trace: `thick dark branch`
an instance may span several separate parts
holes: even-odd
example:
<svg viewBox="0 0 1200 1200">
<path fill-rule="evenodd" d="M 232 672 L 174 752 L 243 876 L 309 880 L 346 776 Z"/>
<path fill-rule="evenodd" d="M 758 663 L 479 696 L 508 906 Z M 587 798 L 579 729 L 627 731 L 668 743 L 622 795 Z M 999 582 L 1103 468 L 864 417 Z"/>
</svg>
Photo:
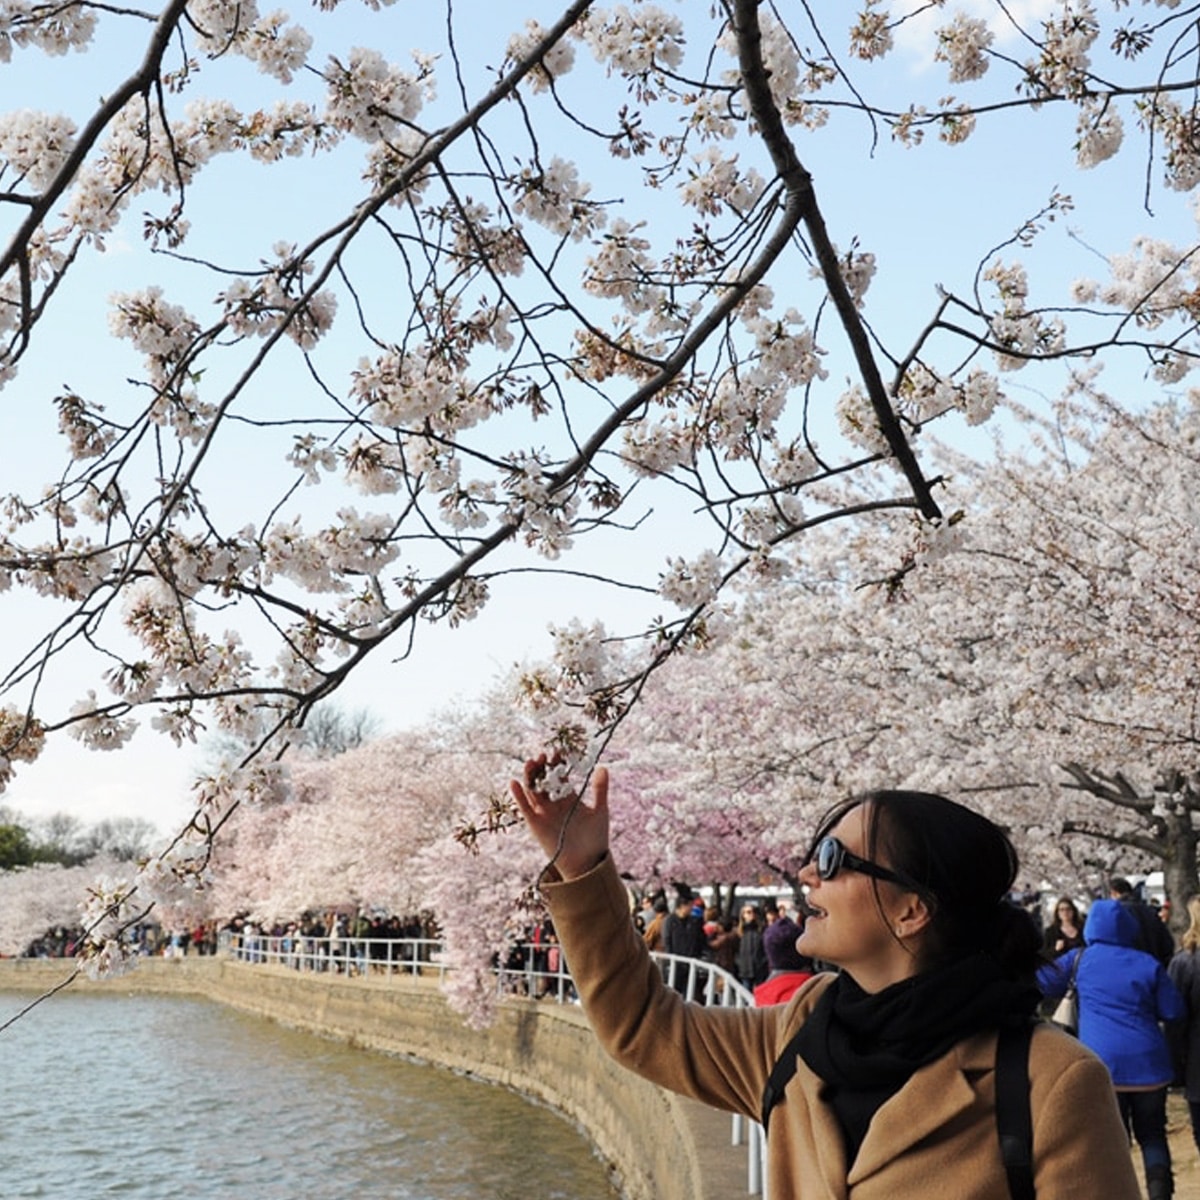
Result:
<svg viewBox="0 0 1200 1200">
<path fill-rule="evenodd" d="M 1084 821 L 1066 820 L 1062 826 L 1062 833 L 1091 838 L 1109 845 L 1114 845 L 1136 849 L 1155 859 L 1161 859 L 1164 855 L 1164 846 L 1162 842 L 1146 834 L 1129 831 L 1118 832 Z"/>
<path fill-rule="evenodd" d="M 4 276 L 15 262 L 25 258 L 24 248 L 71 182 L 94 146 L 109 124 L 134 96 L 147 93 L 158 78 L 163 55 L 186 6 L 186 0 L 171 0 L 156 24 L 144 59 L 138 70 L 108 96 L 88 123 L 50 185 L 31 207 L 30 213 L 19 227 L 0 259 L 0 277 Z"/>
<path fill-rule="evenodd" d="M 931 521 L 942 516 L 888 398 L 862 319 L 844 279 L 838 259 L 820 211 L 810 173 L 799 162 L 770 91 L 768 74 L 763 63 L 757 11 L 759 0 L 733 0 L 733 19 L 738 41 L 740 65 L 747 101 L 791 202 L 799 203 L 803 220 L 831 298 L 852 349 L 879 425 L 911 488 L 923 515 Z"/>
<path fill-rule="evenodd" d="M 1089 770 L 1078 763 L 1064 763 L 1059 765 L 1075 782 L 1061 784 L 1065 789 L 1084 791 L 1108 803 L 1142 814 L 1152 812 L 1155 799 L 1143 797 L 1124 775 L 1119 772 L 1111 776 Z"/>
</svg>

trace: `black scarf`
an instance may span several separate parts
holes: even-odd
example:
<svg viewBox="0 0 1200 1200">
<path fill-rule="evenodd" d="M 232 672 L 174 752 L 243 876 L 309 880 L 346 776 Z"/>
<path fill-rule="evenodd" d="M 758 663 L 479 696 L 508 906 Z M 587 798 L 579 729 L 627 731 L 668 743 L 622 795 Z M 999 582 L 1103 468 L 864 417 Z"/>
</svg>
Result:
<svg viewBox="0 0 1200 1200">
<path fill-rule="evenodd" d="M 865 993 L 851 977 L 843 973 L 822 994 L 797 1038 L 798 1055 L 827 1084 L 822 1097 L 830 1103 L 847 1140 L 848 1162 L 853 1162 L 876 1110 L 900 1089 L 918 1068 L 940 1057 L 963 1038 L 982 1031 L 1025 1022 L 1032 1016 L 1041 998 L 1034 984 L 1008 978 L 993 958 L 979 953 L 897 983 L 876 994 Z"/>
</svg>

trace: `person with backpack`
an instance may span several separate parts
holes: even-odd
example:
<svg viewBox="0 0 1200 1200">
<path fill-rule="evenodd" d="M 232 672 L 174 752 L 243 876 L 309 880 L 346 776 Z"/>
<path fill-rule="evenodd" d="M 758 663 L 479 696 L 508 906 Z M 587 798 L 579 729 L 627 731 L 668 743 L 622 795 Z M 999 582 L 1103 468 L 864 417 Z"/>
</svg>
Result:
<svg viewBox="0 0 1200 1200">
<path fill-rule="evenodd" d="M 1109 896 L 1122 904 L 1134 919 L 1138 930 L 1136 945 L 1138 949 L 1150 954 L 1165 966 L 1169 963 L 1175 952 L 1174 938 L 1157 910 L 1140 898 L 1128 879 L 1121 876 L 1113 876 L 1109 882 Z"/>
<path fill-rule="evenodd" d="M 1075 1038 L 1032 1019 L 1041 998 L 1034 981 L 1041 940 L 1030 918 L 1006 900 L 1017 874 L 1017 856 L 1005 832 L 982 816 L 943 797 L 918 792 L 876 791 L 841 803 L 820 822 L 799 876 L 808 898 L 799 953 L 841 969 L 815 975 L 785 1005 L 732 1009 L 691 1005 L 667 988 L 629 923 L 627 894 L 609 852 L 608 773 L 596 768 L 588 798 L 552 799 L 541 787 L 546 758 L 530 760 L 511 792 L 531 832 L 551 859 L 541 887 L 566 949 L 587 1018 L 610 1055 L 653 1082 L 721 1109 L 767 1121 L 767 1174 L 772 1198 L 836 1196 L 851 1200 L 1028 1200 L 1137 1200 L 1139 1186 L 1105 1065 Z M 998 1095 L 1011 1097 L 1015 1078 L 1019 1121 L 997 1118 Z M 1003 1085 L 997 1083 L 997 1046 L 1003 1051 Z"/>
</svg>

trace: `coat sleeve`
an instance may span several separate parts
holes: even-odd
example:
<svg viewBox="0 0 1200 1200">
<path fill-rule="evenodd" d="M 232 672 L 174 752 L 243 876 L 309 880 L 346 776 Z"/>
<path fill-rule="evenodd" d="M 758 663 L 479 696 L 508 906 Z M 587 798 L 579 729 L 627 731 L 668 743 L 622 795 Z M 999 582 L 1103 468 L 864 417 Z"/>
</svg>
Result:
<svg viewBox="0 0 1200 1200">
<path fill-rule="evenodd" d="M 1057 999 L 1062 997 L 1068 989 L 1075 957 L 1079 954 L 1080 950 L 1068 951 L 1053 961 L 1044 964 L 1037 970 L 1037 983 L 1044 996 L 1049 999 Z"/>
<path fill-rule="evenodd" d="M 1160 965 L 1156 973 L 1156 996 L 1157 1016 L 1160 1021 L 1171 1022 L 1180 1020 L 1187 1016 L 1187 1006 L 1183 997 L 1173 981 L 1167 969 Z"/>
<path fill-rule="evenodd" d="M 594 870 L 571 881 L 544 884 L 543 891 L 587 1017 L 604 1048 L 618 1062 L 659 1085 L 723 1109 L 757 1118 L 768 1073 L 786 1039 L 786 1019 L 796 1011 L 798 998 L 785 1008 L 767 1009 L 722 1007 L 688 1003 L 664 984 L 660 970 L 651 959 L 630 918 L 628 900 L 610 856 L 605 858 Z"/>
<path fill-rule="evenodd" d="M 1100 1059 L 1072 1044 L 1073 1057 L 1035 1073 L 1031 1097 L 1034 1119 L 1035 1194 L 1059 1200 L 1094 1200 L 1098 1194 L 1109 1200 L 1140 1200 L 1141 1193 L 1134 1173 L 1127 1135 L 1122 1124 L 1109 1074 Z M 1034 1055 L 1038 1054 L 1038 1043 L 1049 1037 L 1067 1037 L 1045 1028 L 1034 1035 Z"/>
</svg>

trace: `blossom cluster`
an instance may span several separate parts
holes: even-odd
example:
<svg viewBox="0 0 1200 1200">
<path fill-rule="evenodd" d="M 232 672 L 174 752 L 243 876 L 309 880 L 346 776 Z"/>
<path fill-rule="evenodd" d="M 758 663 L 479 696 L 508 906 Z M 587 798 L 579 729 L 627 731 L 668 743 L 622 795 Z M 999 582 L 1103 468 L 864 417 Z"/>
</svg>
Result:
<svg viewBox="0 0 1200 1200">
<path fill-rule="evenodd" d="M 693 165 L 687 180 L 677 189 L 683 203 L 704 213 L 715 215 L 725 205 L 736 213 L 746 213 L 755 205 L 765 188 L 766 182 L 755 169 L 740 170 L 736 155 L 728 156 L 723 154 L 714 146 L 708 146 L 699 154 L 693 156 Z"/>
<path fill-rule="evenodd" d="M 685 40 L 683 22 L 679 16 L 654 3 L 640 3 L 633 8 L 620 4 L 611 9 L 590 8 L 579 25 L 579 33 L 598 61 L 627 77 L 641 76 L 660 68 L 674 69 L 681 65 Z"/>
<path fill-rule="evenodd" d="M 1090 52 L 1101 30 L 1091 0 L 1071 0 L 1061 11 L 1043 23 L 1043 39 L 1039 58 L 1026 66 L 1026 79 L 1042 94 L 1063 95 L 1076 98 L 1084 96 L 1089 89 Z"/>
<path fill-rule="evenodd" d="M 1120 150 L 1124 135 L 1124 125 L 1120 114 L 1114 103 L 1086 100 L 1080 104 L 1077 124 L 1078 140 L 1076 148 L 1076 161 L 1081 168 L 1091 168 L 1111 158 Z"/>
<path fill-rule="evenodd" d="M 416 72 L 404 70 L 388 62 L 380 52 L 371 48 L 355 47 L 350 51 L 345 63 L 333 58 L 326 71 L 328 89 L 326 110 L 327 118 L 333 126 L 367 142 L 390 142 L 402 137 L 434 94 L 435 78 L 426 62 L 419 62 Z"/>
<path fill-rule="evenodd" d="M 549 89 L 554 80 L 570 72 L 574 65 L 575 57 L 574 48 L 568 40 L 560 40 L 554 44 L 547 53 L 537 58 L 527 78 L 530 90 L 539 93 Z M 536 20 L 531 18 L 526 21 L 524 31 L 513 34 L 507 43 L 507 59 L 515 64 L 533 56 L 546 36 L 546 29 Z"/>
<path fill-rule="evenodd" d="M 512 463 L 504 487 L 509 497 L 504 513 L 504 519 L 518 526 L 526 543 L 548 559 L 555 559 L 572 546 L 574 521 L 579 508 L 579 496 L 573 488 L 554 489 L 544 467 L 536 457 L 521 457 Z"/>
<path fill-rule="evenodd" d="M 119 750 L 130 740 L 136 729 L 136 723 L 128 718 L 122 718 L 103 711 L 93 688 L 89 689 L 84 697 L 77 701 L 71 710 L 71 715 L 77 722 L 71 726 L 71 733 L 90 749 L 107 750 Z"/>
<path fill-rule="evenodd" d="M 35 47 L 52 56 L 62 56 L 73 50 L 83 50 L 93 38 L 97 22 L 97 12 L 89 5 L 48 6 L 36 0 L 7 0 L 3 19 L 0 23 L 0 63 L 10 62 L 14 48 Z"/>
<path fill-rule="evenodd" d="M 985 74 L 990 64 L 988 51 L 994 40 L 994 34 L 983 19 L 958 11 L 950 23 L 938 29 L 935 58 L 948 64 L 950 82 L 955 83 L 977 80 Z"/>
<path fill-rule="evenodd" d="M 1065 323 L 1060 317 L 1047 318 L 1043 313 L 1027 310 L 1028 282 L 1025 270 L 1020 264 L 1004 264 L 997 261 L 990 264 L 983 273 L 984 278 L 995 285 L 1001 301 L 1001 310 L 991 316 L 989 323 L 991 336 L 1000 348 L 995 354 L 1000 370 L 1019 370 L 1034 358 L 1059 352 L 1065 344 Z"/>
<path fill-rule="evenodd" d="M 332 326 L 337 310 L 336 296 L 330 291 L 325 290 L 299 296 L 293 294 L 295 284 L 302 278 L 304 270 L 293 271 L 289 268 L 271 274 L 253 282 L 244 279 L 235 281 L 218 298 L 223 305 L 226 324 L 233 333 L 242 336 L 255 335 L 265 338 L 281 328 L 302 349 L 311 349 Z"/>
<path fill-rule="evenodd" d="M 188 15 L 196 32 L 197 46 L 206 56 L 215 57 L 231 51 L 242 55 L 256 63 L 259 69 L 285 83 L 290 83 L 294 75 L 305 66 L 312 43 L 312 37 L 300 27 L 287 25 L 288 15 L 280 10 L 261 16 L 254 0 L 188 0 Z"/>
<path fill-rule="evenodd" d="M 139 901 L 153 904 L 161 919 L 182 922 L 204 916 L 202 894 L 212 885 L 213 877 L 208 849 L 201 843 L 179 845 L 169 852 L 152 857 L 139 868 L 136 877 L 136 889 Z"/>
<path fill-rule="evenodd" d="M 866 293 L 876 273 L 876 256 L 872 253 L 852 247 L 849 251 L 838 256 L 839 271 L 856 307 L 862 308 Z M 822 278 L 822 271 L 819 265 L 815 264 L 810 268 L 810 275 L 814 278 Z"/>
<path fill-rule="evenodd" d="M 556 155 L 546 164 L 529 164 L 507 183 L 516 197 L 514 204 L 515 211 L 557 234 L 580 242 L 603 228 L 606 218 L 603 208 L 587 199 L 591 190 L 590 184 L 580 180 L 575 164 Z"/>
<path fill-rule="evenodd" d="M 58 173 L 74 146 L 77 129 L 74 121 L 65 116 L 26 109 L 0 116 L 0 178 L 7 169 L 16 174 L 15 183 L 36 192 L 46 187 Z"/>
<path fill-rule="evenodd" d="M 80 906 L 84 936 L 77 950 L 77 957 L 85 972 L 93 979 L 115 977 L 136 966 L 136 956 L 121 936 L 133 917 L 134 883 L 123 876 L 101 876 L 88 888 L 88 897 Z"/>
<path fill-rule="evenodd" d="M 710 550 L 703 553 L 695 561 L 689 562 L 681 558 L 669 559 L 667 569 L 660 577 L 659 591 L 662 596 L 681 608 L 690 610 L 712 602 L 716 597 L 724 581 L 724 570 L 719 556 Z"/>
<path fill-rule="evenodd" d="M 12 778 L 13 764 L 17 762 L 32 763 L 39 757 L 45 742 L 45 733 L 40 723 L 29 714 L 8 706 L 0 707 L 0 792 L 5 788 Z"/>
<path fill-rule="evenodd" d="M 1074 284 L 1074 297 L 1081 303 L 1099 302 L 1131 315 L 1138 327 L 1148 331 L 1157 330 L 1174 319 L 1182 319 L 1188 328 L 1195 320 L 1196 290 L 1200 283 L 1200 272 L 1190 252 L 1185 252 L 1161 239 L 1138 236 L 1129 252 L 1109 258 L 1110 278 L 1107 282 L 1080 280 Z M 1177 383 L 1190 373 L 1195 359 L 1176 345 L 1169 344 L 1153 355 L 1155 377 L 1166 384 Z"/>
<path fill-rule="evenodd" d="M 819 93 L 838 78 L 833 62 L 815 58 L 798 58 L 793 33 L 771 12 L 765 9 L 760 14 L 760 51 L 773 99 L 786 125 L 816 130 L 827 123 L 829 116 L 828 108 L 804 98 Z M 691 120 L 692 124 L 708 137 L 732 138 L 736 125 L 730 118 L 730 107 L 718 94 L 711 97 L 700 96 Z M 740 71 L 731 69 L 721 73 L 720 84 L 733 90 L 739 104 L 745 109 L 746 103 Z M 738 54 L 736 34 L 732 28 L 727 28 L 718 39 L 717 46 L 736 61 Z"/>
</svg>

